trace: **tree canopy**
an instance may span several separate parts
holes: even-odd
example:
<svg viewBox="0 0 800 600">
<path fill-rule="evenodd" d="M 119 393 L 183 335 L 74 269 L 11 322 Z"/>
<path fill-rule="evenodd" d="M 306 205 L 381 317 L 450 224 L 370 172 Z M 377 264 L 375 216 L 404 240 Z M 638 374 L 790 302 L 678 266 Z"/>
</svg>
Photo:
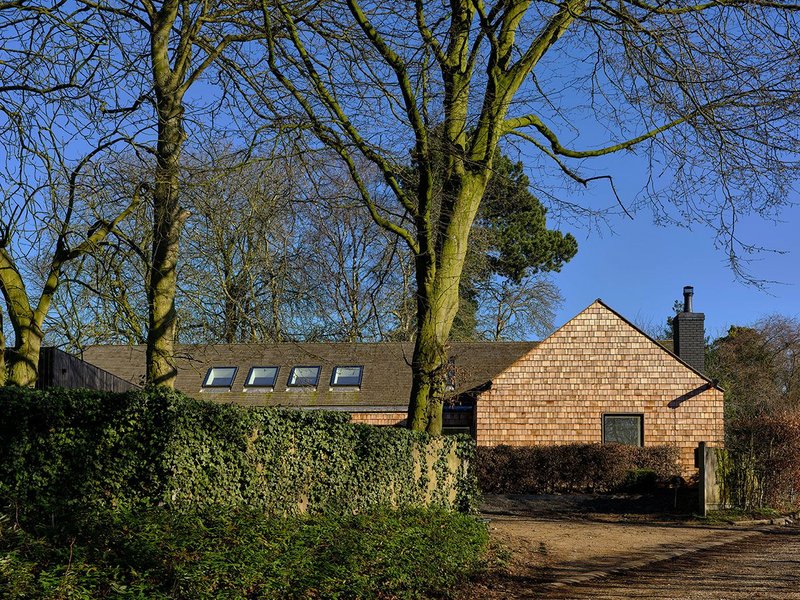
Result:
<svg viewBox="0 0 800 600">
<path fill-rule="evenodd" d="M 778 315 L 764 317 L 752 326 L 731 326 L 726 336 L 713 341 L 708 350 L 707 368 L 710 375 L 718 379 L 725 390 L 726 418 L 752 417 L 788 410 L 797 411 L 800 407 L 800 322 L 795 318 Z"/>
<path fill-rule="evenodd" d="M 591 217 L 598 211 L 575 190 L 598 182 L 615 198 L 611 176 L 588 165 L 605 156 L 634 151 L 665 178 L 651 176 L 640 199 L 659 219 L 710 225 L 738 270 L 740 251 L 751 249 L 737 236 L 736 223 L 744 213 L 775 214 L 797 177 L 798 78 L 798 6 L 766 0 L 712 0 L 704 3 L 583 0 L 474 2 L 338 0 L 303 7 L 261 0 L 269 73 L 246 79 L 254 99 L 274 113 L 274 122 L 312 132 L 318 143 L 336 152 L 347 166 L 374 221 L 406 242 L 415 260 L 417 321 L 409 420 L 412 428 L 440 431 L 447 341 L 459 308 L 459 289 L 471 232 L 492 176 L 501 139 L 514 139 L 524 146 L 537 195 L 554 205 Z M 374 164 L 397 201 L 392 207 L 378 204 L 361 180 L 358 164 L 362 159 Z M 404 185 L 404 158 L 410 151 L 416 168 L 415 186 Z M 508 247 L 524 257 L 525 244 L 511 235 Z M 284 94 L 275 95 L 263 82 L 278 82 Z M 437 179 L 443 181 L 441 203 L 436 202 Z M 445 149 L 445 164 L 440 170 L 436 153 Z M 562 175 L 562 183 L 551 184 L 550 175 Z M 616 198 L 626 211 L 635 205 Z"/>
</svg>

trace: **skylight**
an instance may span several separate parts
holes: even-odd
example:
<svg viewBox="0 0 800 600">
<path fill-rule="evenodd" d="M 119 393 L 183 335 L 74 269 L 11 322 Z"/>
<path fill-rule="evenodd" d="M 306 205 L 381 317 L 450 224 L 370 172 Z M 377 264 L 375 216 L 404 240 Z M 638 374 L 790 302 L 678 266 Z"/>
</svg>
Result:
<svg viewBox="0 0 800 600">
<path fill-rule="evenodd" d="M 249 372 L 248 377 L 245 383 L 245 387 L 274 387 L 279 369 L 279 367 L 252 367 Z"/>
<path fill-rule="evenodd" d="M 237 367 L 210 367 L 203 383 L 203 387 L 212 388 L 230 388 L 235 378 L 237 371 Z"/>
<path fill-rule="evenodd" d="M 333 369 L 330 385 L 333 386 L 360 386 L 361 384 L 362 373 L 363 367 L 359 366 L 338 366 Z"/>
<path fill-rule="evenodd" d="M 301 386 L 307 386 L 316 387 L 319 379 L 320 371 L 320 366 L 297 366 L 292 368 L 288 381 L 288 386 L 294 387 Z"/>
</svg>

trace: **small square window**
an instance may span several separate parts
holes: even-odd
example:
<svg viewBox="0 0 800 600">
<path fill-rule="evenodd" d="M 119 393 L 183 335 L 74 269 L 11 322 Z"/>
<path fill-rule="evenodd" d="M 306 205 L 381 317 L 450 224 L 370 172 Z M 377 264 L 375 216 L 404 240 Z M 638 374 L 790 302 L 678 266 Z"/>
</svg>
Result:
<svg viewBox="0 0 800 600">
<path fill-rule="evenodd" d="M 252 367 L 249 372 L 245 385 L 247 387 L 274 387 L 279 369 L 278 367 Z"/>
<path fill-rule="evenodd" d="M 639 414 L 605 414 L 603 417 L 603 444 L 615 443 L 624 445 L 639 446 L 643 446 L 643 415 Z"/>
<path fill-rule="evenodd" d="M 338 366 L 333 369 L 331 380 L 331 386 L 345 386 L 358 387 L 361 385 L 362 373 L 363 368 L 360 366 Z"/>
<path fill-rule="evenodd" d="M 316 387 L 319 379 L 320 367 L 316 366 L 300 366 L 292 368 L 288 381 L 288 386 L 307 386 Z"/>
<path fill-rule="evenodd" d="M 203 383 L 203 387 L 222 388 L 230 388 L 235 378 L 237 371 L 237 367 L 211 367 L 208 371 L 205 379 Z"/>
</svg>

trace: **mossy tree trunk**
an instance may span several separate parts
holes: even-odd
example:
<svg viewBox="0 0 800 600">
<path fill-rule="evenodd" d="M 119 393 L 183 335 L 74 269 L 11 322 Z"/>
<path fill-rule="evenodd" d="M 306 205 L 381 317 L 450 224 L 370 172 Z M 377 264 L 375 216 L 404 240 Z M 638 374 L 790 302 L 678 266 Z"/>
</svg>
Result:
<svg viewBox="0 0 800 600">
<path fill-rule="evenodd" d="M 184 222 L 189 213 L 180 208 L 179 195 L 180 161 L 181 150 L 186 137 L 183 127 L 182 89 L 176 86 L 167 59 L 167 32 L 162 45 L 158 46 L 158 37 L 154 35 L 153 49 L 153 68 L 157 98 L 158 127 L 157 158 L 153 199 L 153 235 L 152 257 L 148 279 L 148 298 L 149 320 L 146 357 L 147 382 L 173 388 L 176 375 L 174 357 L 174 343 L 176 327 L 175 299 L 177 284 L 177 264 L 179 253 L 179 241 Z"/>
<path fill-rule="evenodd" d="M 32 306 L 24 281 L 13 259 L 7 249 L 3 248 L 0 252 L 0 284 L 14 334 L 15 339 L 13 347 L 9 348 L 7 362 L 4 366 L 5 384 L 26 387 L 34 387 L 37 379 L 39 354 L 43 337 L 42 325 L 52 298 L 52 292 L 44 291 L 37 306 Z"/>
<path fill-rule="evenodd" d="M 148 311 L 148 329 L 146 359 L 146 375 L 148 383 L 173 388 L 176 374 L 174 351 L 177 317 L 175 302 L 180 239 L 184 224 L 189 215 L 180 205 L 180 174 L 182 149 L 187 137 L 184 128 L 185 94 L 209 67 L 214 64 L 228 45 L 253 39 L 258 35 L 237 33 L 223 34 L 225 22 L 248 21 L 246 14 L 249 9 L 246 5 L 234 8 L 211 3 L 194 4 L 186 0 L 164 0 L 156 11 L 155 4 L 145 3 L 141 18 L 131 18 L 132 25 L 139 28 L 147 21 L 150 25 L 144 27 L 150 40 L 150 74 L 156 99 L 157 129 L 155 180 L 153 192 L 153 235 L 152 254 L 147 277 Z M 118 7 L 100 8 L 113 13 L 120 12 Z M 127 7 L 122 12 L 130 17 Z"/>
<path fill-rule="evenodd" d="M 381 67 L 394 73 L 392 86 L 375 90 L 404 110 L 403 121 L 413 131 L 414 143 L 411 153 L 415 168 L 416 189 L 409 189 L 407 178 L 388 153 L 384 154 L 365 138 L 348 116 L 348 108 L 339 101 L 329 73 L 319 73 L 319 59 L 306 47 L 306 40 L 320 32 L 301 30 L 303 26 L 281 2 L 273 6 L 262 0 L 264 27 L 268 34 L 270 72 L 296 100 L 305 118 L 310 120 L 317 136 L 343 159 L 369 212 L 377 224 L 406 241 L 414 257 L 417 294 L 416 342 L 412 362 L 413 380 L 407 422 L 412 429 L 441 434 L 447 363 L 447 343 L 459 303 L 458 289 L 468 246 L 469 234 L 492 173 L 492 163 L 501 137 L 514 127 L 505 120 L 512 98 L 539 60 L 583 10 L 589 0 L 565 0 L 544 26 L 542 32 L 520 53 L 513 40 L 530 1 L 513 1 L 514 8 L 499 12 L 491 26 L 481 22 L 492 42 L 486 65 L 486 82 L 479 117 L 470 113 L 475 57 L 471 52 L 475 22 L 486 18 L 473 0 L 454 0 L 447 11 L 448 39 L 443 42 L 427 27 L 426 2 L 415 2 L 415 19 L 419 34 L 442 76 L 442 104 L 434 109 L 443 115 L 442 127 L 432 127 L 426 92 L 420 93 L 412 79 L 414 69 L 380 32 L 357 0 L 346 0 L 347 10 L 363 38 L 353 38 L 354 45 L 368 43 L 374 55 L 364 54 L 364 61 L 381 60 Z M 379 207 L 360 174 L 353 148 L 380 170 L 387 186 L 395 195 L 413 228 L 399 223 Z M 298 87 L 277 49 L 287 39 L 298 58 L 292 66 L 302 65 L 292 74 L 305 79 L 307 88 Z M 444 169 L 438 160 L 442 148 L 447 149 Z M 318 113 L 317 102 L 326 108 Z M 276 7 L 280 15 L 270 13 Z"/>
<path fill-rule="evenodd" d="M 4 327 L 3 314 L 0 309 L 0 386 L 5 385 L 6 381 L 6 363 L 5 359 L 6 345 L 4 332 L 3 325 Z"/>
<path fill-rule="evenodd" d="M 40 296 L 34 304 L 15 261 L 8 249 L 4 247 L 0 248 L 0 287 L 14 333 L 14 345 L 7 351 L 7 360 L 4 366 L 6 384 L 33 388 L 37 382 L 39 357 L 44 335 L 43 326 L 56 292 L 61 282 L 64 267 L 66 263 L 91 252 L 140 204 L 140 187 L 134 194 L 132 201 L 112 222 L 100 221 L 93 226 L 88 237 L 74 247 L 68 247 L 66 241 L 69 228 L 69 218 L 61 225 L 54 252 L 49 264 Z M 87 158 L 73 173 L 71 178 L 70 207 L 74 201 L 74 187 L 79 169 L 89 162 Z"/>
<path fill-rule="evenodd" d="M 476 177 L 464 177 L 453 192 L 456 198 L 447 209 L 450 214 L 439 216 L 440 229 L 437 236 L 428 228 L 434 240 L 431 252 L 416 255 L 417 319 L 415 343 L 412 365 L 413 381 L 408 413 L 409 428 L 440 435 L 443 422 L 443 404 L 447 379 L 448 362 L 447 345 L 453 323 L 459 308 L 459 283 L 467 252 L 468 235 L 490 176 L 489 170 Z M 423 240 L 428 243 L 428 236 L 422 236 Z M 455 206 L 466 208 L 454 210 Z"/>
</svg>

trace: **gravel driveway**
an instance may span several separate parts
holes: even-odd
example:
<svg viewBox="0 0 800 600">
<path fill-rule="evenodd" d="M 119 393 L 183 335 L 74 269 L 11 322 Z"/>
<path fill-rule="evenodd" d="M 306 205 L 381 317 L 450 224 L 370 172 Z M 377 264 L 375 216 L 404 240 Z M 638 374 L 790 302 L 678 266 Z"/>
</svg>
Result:
<svg viewBox="0 0 800 600">
<path fill-rule="evenodd" d="M 729 544 L 687 555 L 673 560 L 658 562 L 642 568 L 580 584 L 570 584 L 536 594 L 537 598 L 580 599 L 617 599 L 640 598 L 675 600 L 699 600 L 800 599 L 800 528 L 793 525 L 762 531 L 741 542 Z"/>
<path fill-rule="evenodd" d="M 492 496 L 485 498 L 481 511 L 489 521 L 490 534 L 501 559 L 489 572 L 465 589 L 460 597 L 466 600 L 544 597 L 567 598 L 579 593 L 579 585 L 588 585 L 585 597 L 597 597 L 598 589 L 605 589 L 608 574 L 618 571 L 624 573 L 683 557 L 681 576 L 694 564 L 691 557 L 706 553 L 724 553 L 732 543 L 745 547 L 754 539 L 765 539 L 764 527 L 741 527 L 726 525 L 712 525 L 665 510 L 664 497 L 572 495 L 568 496 Z M 665 576 L 676 577 L 677 572 L 669 571 Z M 707 597 L 726 598 L 725 594 Z M 657 593 L 650 598 L 666 597 Z M 622 592 L 615 597 L 628 597 Z"/>
</svg>

